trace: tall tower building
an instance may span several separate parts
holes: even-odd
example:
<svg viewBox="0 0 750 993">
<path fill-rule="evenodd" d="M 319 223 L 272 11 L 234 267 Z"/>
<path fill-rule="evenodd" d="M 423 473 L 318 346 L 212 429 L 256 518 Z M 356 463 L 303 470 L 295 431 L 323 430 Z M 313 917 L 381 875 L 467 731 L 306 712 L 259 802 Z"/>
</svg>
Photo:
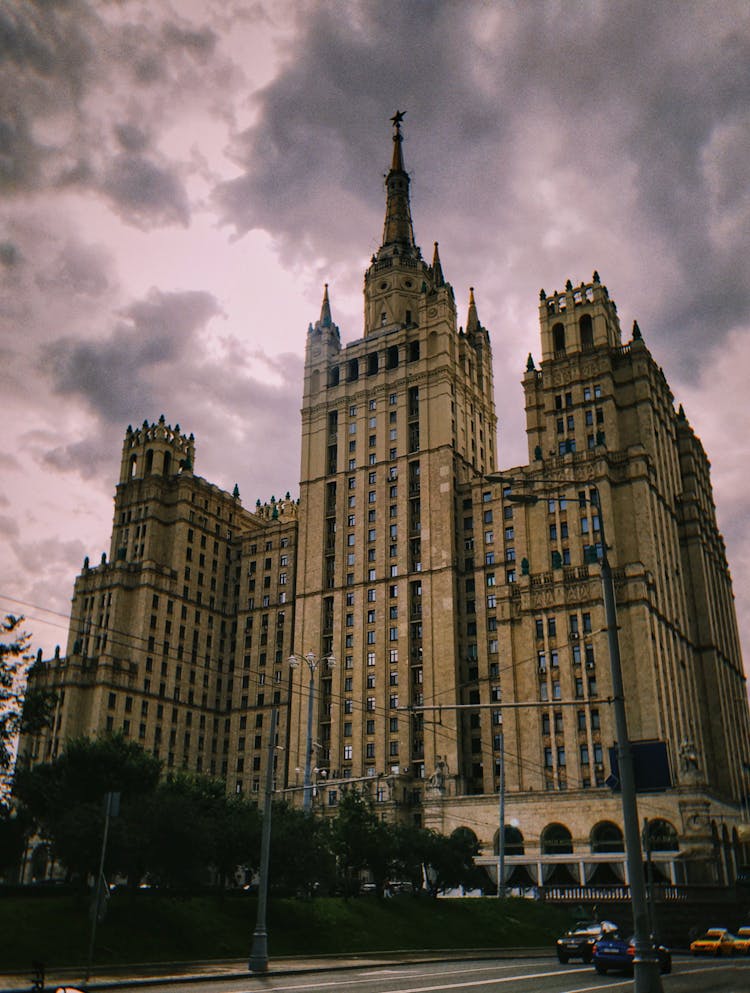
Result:
<svg viewBox="0 0 750 993">
<path fill-rule="evenodd" d="M 316 764 L 331 779 L 376 777 L 382 797 L 402 800 L 405 792 L 418 804 L 425 771 L 441 761 L 451 776 L 459 778 L 463 763 L 454 712 L 447 712 L 440 728 L 404 711 L 405 706 L 436 698 L 455 699 L 461 678 L 457 633 L 456 506 L 458 485 L 495 467 L 496 426 L 489 336 L 478 320 L 472 294 L 466 330 L 458 329 L 453 289 L 444 277 L 436 243 L 431 264 L 426 262 L 414 238 L 409 197 L 409 178 L 404 166 L 401 114 L 394 116 L 393 156 L 386 182 L 386 206 L 383 240 L 364 277 L 364 336 L 342 347 L 340 333 L 332 319 L 327 289 L 319 321 L 307 333 L 303 403 L 297 619 L 294 642 L 298 653 L 334 654 L 338 665 L 322 677 L 320 703 L 315 713 Z M 303 763 L 307 683 L 303 672 L 293 698 L 292 747 Z"/>
<path fill-rule="evenodd" d="M 265 765 L 270 708 L 279 708 L 275 786 L 300 803 L 308 758 L 314 787 L 313 810 L 334 814 L 343 789 L 366 790 L 384 817 L 477 836 L 480 863 L 497 879 L 498 794 L 504 769 L 508 880 L 519 885 L 610 883 L 627 881 L 620 798 L 610 787 L 615 739 L 609 658 L 599 563 L 605 539 L 614 576 L 629 732 L 656 775 L 639 801 L 659 881 L 728 883 L 750 854 L 741 829 L 750 790 L 750 722 L 729 569 L 715 514 L 708 458 L 636 325 L 624 344 L 617 309 L 600 277 L 539 298 L 541 360 L 530 357 L 523 377 L 529 463 L 498 471 L 491 346 L 471 288 L 465 325 L 458 326 L 454 292 L 444 276 L 437 243 L 427 263 L 414 238 L 400 114 L 395 114 L 382 241 L 364 276 L 364 327 L 345 339 L 334 320 L 335 304 L 325 287 L 319 319 L 306 331 L 299 496 L 243 508 L 239 498 L 194 475 L 194 441 L 162 420 L 126 434 L 109 557 L 76 579 L 67 654 L 35 667 L 32 679 L 59 692 L 53 728 L 21 743 L 22 762 L 49 759 L 74 735 L 122 732 L 174 766 L 223 778 L 229 791 L 259 793 Z M 312 673 L 288 659 L 309 656 L 336 659 Z"/>
</svg>

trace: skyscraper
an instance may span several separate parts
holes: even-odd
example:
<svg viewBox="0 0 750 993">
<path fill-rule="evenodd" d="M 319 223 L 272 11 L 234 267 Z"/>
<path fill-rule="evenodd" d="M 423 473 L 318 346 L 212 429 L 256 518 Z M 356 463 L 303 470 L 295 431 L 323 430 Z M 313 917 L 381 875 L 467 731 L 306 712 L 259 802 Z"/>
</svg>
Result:
<svg viewBox="0 0 750 993">
<path fill-rule="evenodd" d="M 319 320 L 308 328 L 305 350 L 300 494 L 245 510 L 240 500 L 194 475 L 194 441 L 161 420 L 126 433 L 109 558 L 77 578 L 67 656 L 37 665 L 33 678 L 60 691 L 54 728 L 22 744 L 25 757 L 39 761 L 56 754 L 67 736 L 121 730 L 173 766 L 221 776 L 233 792 L 260 790 L 270 706 L 281 709 L 275 784 L 321 811 L 335 811 L 342 789 L 365 788 L 386 815 L 446 831 L 471 830 L 482 846 L 480 860 L 495 872 L 499 830 L 497 804 L 501 765 L 505 769 L 507 873 L 517 883 L 617 881 L 626 875 L 618 797 L 610 787 L 614 724 L 599 565 L 604 530 L 613 565 L 630 731 L 654 776 L 641 802 L 658 873 L 673 882 L 729 879 L 743 856 L 739 830 L 749 786 L 742 769 L 750 760 L 747 699 L 728 566 L 716 523 L 706 455 L 635 324 L 631 341 L 623 345 L 617 310 L 599 276 L 540 298 L 541 360 L 529 357 L 524 377 L 529 463 L 498 472 L 491 344 L 471 289 L 465 327 L 459 327 L 453 289 L 445 279 L 436 242 L 428 264 L 415 241 L 401 131 L 403 115 L 396 113 L 382 242 L 364 277 L 364 335 L 344 344 L 326 287 Z M 291 655 L 310 658 L 311 666 L 289 667 Z"/>
</svg>

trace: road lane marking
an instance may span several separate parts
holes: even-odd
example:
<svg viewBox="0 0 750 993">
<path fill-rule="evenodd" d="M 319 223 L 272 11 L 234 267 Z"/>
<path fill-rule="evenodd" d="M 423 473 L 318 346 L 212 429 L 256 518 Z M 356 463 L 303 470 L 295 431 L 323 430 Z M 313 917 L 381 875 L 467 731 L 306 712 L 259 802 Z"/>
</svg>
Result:
<svg viewBox="0 0 750 993">
<path fill-rule="evenodd" d="M 517 974 L 512 976 L 445 984 L 420 987 L 405 986 L 392 990 L 382 991 L 382 993 L 436 993 L 441 990 L 446 990 L 485 986 L 495 983 L 508 983 L 514 981 L 532 980 L 555 976 L 572 975 L 578 973 L 589 973 L 590 968 L 583 968 L 560 970 L 538 973 Z M 371 982 L 373 977 L 365 979 L 348 979 L 340 981 L 321 982 L 282 986 L 264 987 L 276 993 L 289 993 L 289 991 L 320 990 L 344 986 L 349 987 L 359 983 Z M 609 988 L 622 984 L 616 983 L 608 983 L 604 985 L 590 988 L 591 990 Z M 568 993 L 576 993 L 572 990 Z"/>
<path fill-rule="evenodd" d="M 471 973 L 494 971 L 506 971 L 519 966 L 510 963 L 502 965 L 498 963 L 494 966 L 477 966 L 467 969 L 439 970 L 441 976 L 454 975 L 464 975 Z M 379 969 L 358 973 L 359 976 L 374 978 L 378 976 L 403 975 L 405 970 L 410 966 L 408 962 L 399 968 Z M 408 973 L 410 978 L 416 979 L 433 975 L 441 963 L 437 961 L 434 964 L 436 968 L 430 971 Z"/>
</svg>

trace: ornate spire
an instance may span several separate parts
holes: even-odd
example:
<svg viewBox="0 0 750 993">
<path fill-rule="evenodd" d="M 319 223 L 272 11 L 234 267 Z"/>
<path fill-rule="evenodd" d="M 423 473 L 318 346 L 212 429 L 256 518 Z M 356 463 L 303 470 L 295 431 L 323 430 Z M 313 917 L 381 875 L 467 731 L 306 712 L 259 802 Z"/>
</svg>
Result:
<svg viewBox="0 0 750 993">
<path fill-rule="evenodd" d="M 387 203 L 382 244 L 379 255 L 393 255 L 400 254 L 417 255 L 418 251 L 415 244 L 410 210 L 409 191 L 409 177 L 404 168 L 401 127 L 405 112 L 397 111 L 391 120 L 394 126 L 393 141 L 394 145 L 391 169 L 386 178 Z"/>
<path fill-rule="evenodd" d="M 469 305 L 466 326 L 466 332 L 467 334 L 478 331 L 481 326 L 478 317 L 474 296 L 474 288 L 470 286 Z"/>
<path fill-rule="evenodd" d="M 434 250 L 432 266 L 434 281 L 435 288 L 445 285 L 445 282 L 438 250 L 438 243 L 437 240 L 434 244 Z"/>
<path fill-rule="evenodd" d="M 328 289 L 328 284 L 324 283 L 324 294 L 321 309 L 319 324 L 320 327 L 331 327 L 332 322 Z"/>
</svg>

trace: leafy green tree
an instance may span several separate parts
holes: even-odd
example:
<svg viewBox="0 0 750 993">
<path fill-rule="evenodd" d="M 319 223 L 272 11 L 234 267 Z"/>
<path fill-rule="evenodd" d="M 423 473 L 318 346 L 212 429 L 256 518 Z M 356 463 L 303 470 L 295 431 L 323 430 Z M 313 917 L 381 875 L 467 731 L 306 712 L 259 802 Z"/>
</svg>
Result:
<svg viewBox="0 0 750 993">
<path fill-rule="evenodd" d="M 377 817 L 371 799 L 352 788 L 342 795 L 332 831 L 333 849 L 336 854 L 340 879 L 345 895 L 358 894 L 360 876 L 363 870 L 369 871 L 372 876 L 378 895 L 382 896 L 385 884 L 391 874 L 394 857 L 394 850 L 391 832 Z"/>
<path fill-rule="evenodd" d="M 0 878 L 13 879 L 12 875 L 20 864 L 25 848 L 27 838 L 31 828 L 31 819 L 27 812 L 11 809 L 10 805 L 0 805 Z"/>
<path fill-rule="evenodd" d="M 26 679 L 34 658 L 29 654 L 30 636 L 20 629 L 24 618 L 8 614 L 0 623 L 0 733 L 0 803 L 7 803 L 10 790 L 10 770 L 14 761 L 16 740 L 19 733 L 35 733 L 50 724 L 56 698 L 53 692 L 41 689 L 27 689 Z"/>
<path fill-rule="evenodd" d="M 391 833 L 393 848 L 392 877 L 397 880 L 411 883 L 415 890 L 421 889 L 423 878 L 423 865 L 428 862 L 431 855 L 433 842 L 432 838 L 433 832 L 408 824 L 399 824 L 391 826 Z"/>
<path fill-rule="evenodd" d="M 143 812 L 145 843 L 144 859 L 149 876 L 164 887 L 185 889 L 209 883 L 214 872 L 224 884 L 230 878 L 238 865 L 258 866 L 261 818 L 256 806 L 242 797 L 226 797 L 224 783 L 207 777 L 179 774 L 161 783 L 146 803 Z"/>
<path fill-rule="evenodd" d="M 424 862 L 427 869 L 426 875 L 429 891 L 436 896 L 441 891 L 462 886 L 470 888 L 481 885 L 486 881 L 474 862 L 474 856 L 478 853 L 479 847 L 476 838 L 471 831 L 458 829 L 448 836 L 432 831 L 428 832 Z"/>
<path fill-rule="evenodd" d="M 317 892 L 328 892 L 333 888 L 335 880 L 335 860 L 331 847 L 331 830 L 329 821 L 290 806 L 285 802 L 274 803 L 272 815 L 271 848 L 269 879 L 271 889 L 277 893 L 313 896 Z"/>
<path fill-rule="evenodd" d="M 83 878 L 97 870 L 103 829 L 104 813 L 103 802 L 106 792 L 121 792 L 121 816 L 112 821 L 108 848 L 107 871 L 127 871 L 133 852 L 133 825 L 139 821 L 143 798 L 155 790 L 161 770 L 160 762 L 135 743 L 127 741 L 121 734 L 96 739 L 80 738 L 70 741 L 61 755 L 52 762 L 17 770 L 14 786 L 15 796 L 32 818 L 38 829 L 51 843 L 53 856 L 64 863 L 70 876 Z"/>
</svg>

